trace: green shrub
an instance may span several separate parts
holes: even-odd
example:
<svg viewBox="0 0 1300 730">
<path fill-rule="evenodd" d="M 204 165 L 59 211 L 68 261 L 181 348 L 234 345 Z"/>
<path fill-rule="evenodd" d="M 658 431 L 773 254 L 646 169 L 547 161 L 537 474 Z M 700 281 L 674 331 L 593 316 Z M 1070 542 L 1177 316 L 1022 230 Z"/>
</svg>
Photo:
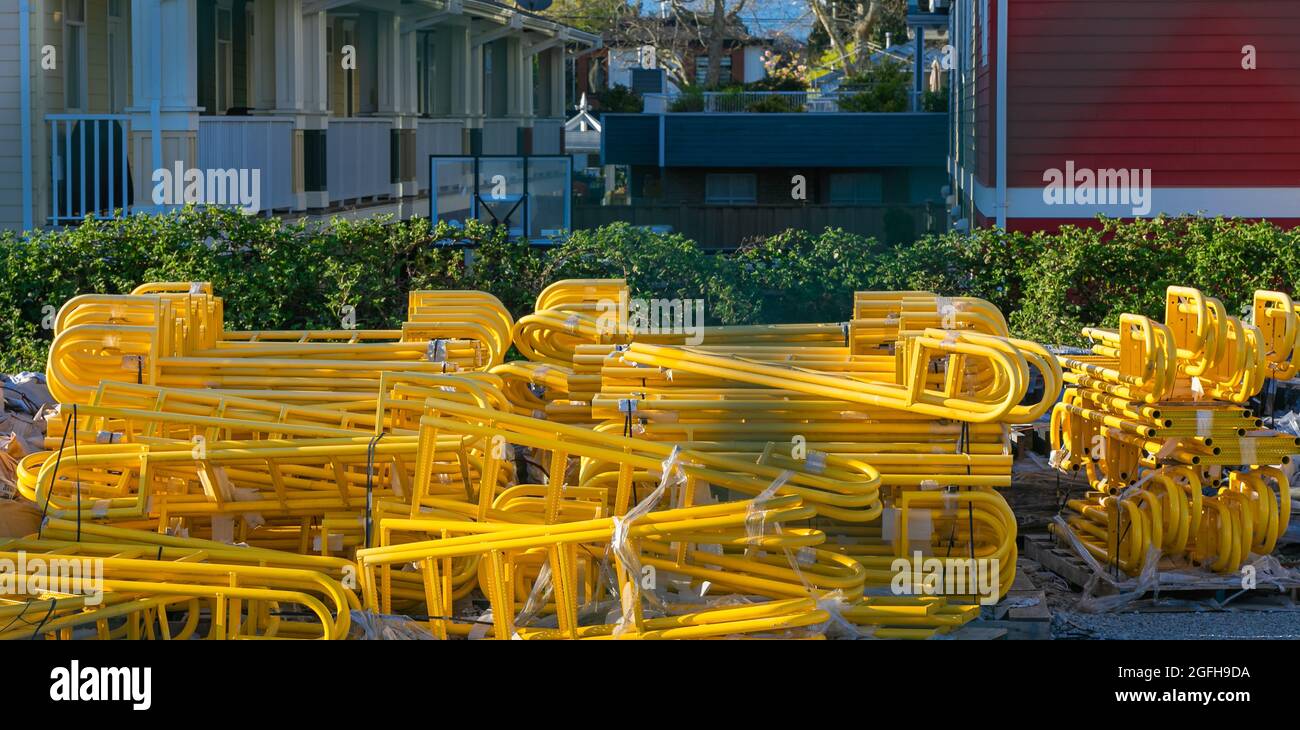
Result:
<svg viewBox="0 0 1300 730">
<path fill-rule="evenodd" d="M 923 112 L 946 113 L 949 109 L 949 87 L 945 86 L 939 91 L 932 91 L 928 90 L 923 93 L 921 108 Z"/>
<path fill-rule="evenodd" d="M 641 95 L 633 91 L 628 87 L 617 83 L 614 87 L 598 91 L 595 95 L 596 107 L 599 113 L 639 113 L 643 111 L 644 101 Z"/>
<path fill-rule="evenodd" d="M 926 236 L 916 241 L 878 240 L 838 230 L 783 232 L 730 253 L 708 253 L 680 234 L 661 235 L 623 224 L 576 232 L 549 248 L 506 240 L 501 231 L 472 222 L 463 230 L 418 219 L 394 223 L 387 217 L 328 223 L 291 223 L 216 209 L 189 209 L 165 215 L 137 215 L 29 235 L 0 231 L 0 372 L 43 368 L 54 312 L 74 295 L 93 292 L 126 293 L 145 281 L 211 281 L 223 300 L 229 329 L 338 328 L 343 306 L 354 306 L 360 328 L 394 328 L 403 321 L 409 289 L 483 289 L 497 295 L 517 317 L 530 311 L 542 287 L 562 278 L 626 278 L 636 297 L 704 298 L 709 323 L 838 322 L 848 318 L 854 290 L 918 290 L 986 298 L 1005 312 L 1015 335 L 1051 344 L 1080 344 L 1079 330 L 1086 325 L 1114 326 L 1123 311 L 1163 318 L 1164 289 L 1171 284 L 1194 286 L 1222 300 L 1231 314 L 1246 313 L 1256 288 L 1293 292 L 1300 277 L 1300 229 L 1284 230 L 1268 222 L 1188 218 L 1122 222 L 1103 220 L 1097 228 L 1066 227 L 1056 234 L 1022 234 L 991 229 Z M 472 265 L 467 268 L 463 251 L 449 242 L 473 245 Z"/>
<path fill-rule="evenodd" d="M 687 87 L 682 89 L 679 93 L 668 106 L 669 111 L 674 113 L 689 112 L 700 112 L 704 111 L 704 93 L 702 89 L 698 87 Z"/>
<path fill-rule="evenodd" d="M 902 112 L 910 110 L 909 91 L 911 80 L 911 73 L 903 63 L 892 61 L 885 61 L 869 67 L 862 73 L 846 78 L 841 87 L 842 94 L 839 101 L 839 110 L 849 112 Z"/>
<path fill-rule="evenodd" d="M 751 103 L 746 107 L 746 111 L 761 113 L 782 113 L 803 112 L 804 108 L 802 104 L 790 98 L 782 96 L 766 96 L 759 100 Z"/>
</svg>

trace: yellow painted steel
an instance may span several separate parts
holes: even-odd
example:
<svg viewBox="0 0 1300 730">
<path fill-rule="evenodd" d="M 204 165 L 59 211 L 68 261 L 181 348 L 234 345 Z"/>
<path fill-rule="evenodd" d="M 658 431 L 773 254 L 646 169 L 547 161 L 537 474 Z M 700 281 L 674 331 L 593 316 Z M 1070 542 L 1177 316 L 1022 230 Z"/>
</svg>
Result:
<svg viewBox="0 0 1300 730">
<path fill-rule="evenodd" d="M 1015 578 L 1015 520 L 997 488 L 1011 484 L 1006 426 L 1043 415 L 1063 382 L 1060 366 L 1041 346 L 1010 338 L 1002 314 L 982 300 L 912 292 L 859 292 L 849 322 L 701 328 L 702 341 L 625 321 L 631 293 L 622 280 L 569 280 L 544 289 L 533 313 L 515 322 L 493 296 L 478 292 L 412 292 L 401 330 L 225 331 L 223 303 L 207 283 L 169 282 L 143 285 L 127 296 L 77 296 L 58 313 L 48 372 L 61 409 L 49 422 L 45 452 L 27 455 L 18 464 L 18 490 L 47 516 L 38 535 L 0 543 L 0 551 L 86 557 L 104 567 L 104 601 L 93 609 L 75 594 L 46 601 L 50 624 L 1 635 L 115 638 L 342 638 L 354 609 L 416 616 L 437 637 L 548 639 L 871 636 L 910 639 L 947 634 L 979 616 L 976 600 L 1002 596 Z M 1254 506 L 1263 481 L 1238 480 L 1202 530 L 1249 519 L 1253 545 L 1266 545 L 1282 513 Z M 897 587 L 932 561 L 966 563 L 974 584 Z M 458 616 L 467 599 L 482 596 L 491 604 L 490 623 Z M 1239 387 L 1232 375 L 1206 363 L 1209 387 Z M 44 605 L 42 597 L 7 596 L 19 617 Z M 1034 378 L 1044 383 L 1044 397 L 1025 402 Z M 512 343 L 528 360 L 503 361 Z M 1268 337 L 1295 336 L 1283 322 Z M 1231 326 L 1219 341 L 1232 353 Z"/>
<path fill-rule="evenodd" d="M 1064 524 L 1087 550 L 1103 561 L 1135 575 L 1157 554 L 1173 562 L 1190 561 L 1220 572 L 1236 572 L 1251 554 L 1269 554 L 1290 520 L 1290 486 L 1282 469 L 1300 450 L 1300 438 L 1262 428 L 1262 421 L 1240 404 L 1259 393 L 1268 377 L 1290 377 L 1294 371 L 1298 316 L 1290 297 L 1277 292 L 1255 291 L 1252 323 L 1228 316 L 1221 302 L 1192 288 L 1171 286 L 1167 292 L 1164 324 L 1131 314 L 1122 314 L 1118 331 L 1087 328 L 1083 333 L 1094 342 L 1092 357 L 1060 357 L 1069 387 L 1052 413 L 1051 430 L 1054 463 L 1064 471 L 1081 471 L 1096 491 L 1084 499 L 1069 501 Z"/>
<path fill-rule="evenodd" d="M 141 288 L 129 296 L 83 295 L 68 301 L 57 315 L 47 372 L 51 392 L 62 402 L 85 402 L 103 381 L 134 382 L 171 387 L 261 391 L 375 391 L 379 371 L 402 371 L 432 373 L 484 369 L 501 363 L 509 346 L 513 320 L 495 296 L 480 292 L 411 292 L 407 320 L 401 330 L 254 331 L 228 332 L 224 329 L 222 299 L 212 295 L 210 284 L 195 284 L 180 292 L 180 287 L 166 284 Z"/>
</svg>

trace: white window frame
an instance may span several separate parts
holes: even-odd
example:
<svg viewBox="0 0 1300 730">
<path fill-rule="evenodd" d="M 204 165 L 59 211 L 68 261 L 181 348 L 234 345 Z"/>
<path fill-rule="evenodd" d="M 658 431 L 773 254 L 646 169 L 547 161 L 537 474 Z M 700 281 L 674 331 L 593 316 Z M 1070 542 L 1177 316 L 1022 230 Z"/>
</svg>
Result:
<svg viewBox="0 0 1300 730">
<path fill-rule="evenodd" d="M 257 99 L 254 82 L 255 56 L 255 21 L 254 3 L 250 2 L 245 4 L 245 91 L 244 106 L 248 108 L 256 108 Z"/>
<path fill-rule="evenodd" d="M 336 56 L 334 44 L 334 34 L 335 26 L 334 19 L 328 19 L 326 26 L 326 71 L 327 77 L 326 82 L 327 88 L 326 95 L 326 110 L 332 117 L 334 112 L 333 95 L 334 88 L 337 81 Z"/>
<path fill-rule="evenodd" d="M 433 115 L 435 105 L 435 79 L 436 75 L 434 67 L 436 52 L 433 33 L 422 31 L 417 33 L 417 87 L 418 113 L 424 115 Z"/>
<path fill-rule="evenodd" d="M 981 26 L 981 65 L 986 68 L 989 64 L 989 39 L 990 35 L 989 18 L 989 0 L 981 0 L 979 12 L 980 16 L 978 21 Z"/>
<path fill-rule="evenodd" d="M 352 117 L 359 112 L 357 94 L 354 93 L 355 69 L 348 69 L 341 69 L 344 82 L 344 103 L 343 116 Z M 342 21 L 342 31 L 340 49 L 345 45 L 351 45 L 356 49 L 356 37 L 357 33 L 355 20 L 349 18 Z"/>
<path fill-rule="evenodd" d="M 733 81 L 731 53 L 724 53 L 720 60 L 719 77 L 718 82 L 720 83 Z M 707 82 L 709 59 L 709 55 L 696 55 L 696 84 L 703 84 Z"/>
<path fill-rule="evenodd" d="M 709 173 L 705 175 L 705 203 L 719 205 L 755 205 L 757 201 L 757 177 L 756 173 L 733 172 L 731 173 Z M 744 192 L 739 192 L 737 183 L 746 182 L 743 186 L 749 189 Z M 724 185 L 726 189 L 725 194 L 715 188 L 719 185 Z"/>
<path fill-rule="evenodd" d="M 77 63 L 74 68 L 72 64 L 65 63 L 63 80 L 64 88 L 64 106 L 66 110 L 84 112 L 88 106 L 88 61 L 87 57 L 88 45 L 86 22 L 86 0 L 64 0 L 62 17 L 63 23 L 63 55 L 65 60 L 70 57 L 69 49 L 73 46 L 73 29 L 77 28 Z M 76 98 L 71 98 L 70 87 L 73 73 L 78 78 Z M 73 20 L 69 9 L 75 7 L 80 8 L 80 20 Z"/>
<path fill-rule="evenodd" d="M 833 205 L 867 205 L 880 204 L 884 202 L 884 181 L 881 173 L 866 171 L 845 172 L 831 173 L 828 180 L 828 202 Z M 859 195 L 859 184 L 873 178 L 877 183 L 874 189 L 879 193 L 875 196 Z M 853 187 L 848 195 L 844 195 L 842 186 L 847 183 Z M 853 178 L 864 178 L 862 182 Z"/>
<path fill-rule="evenodd" d="M 129 49 L 125 19 L 122 14 L 122 4 L 129 0 L 109 0 L 106 11 L 107 15 L 106 48 L 108 75 L 108 100 L 110 113 L 119 113 L 127 106 L 126 91 L 126 82 L 129 74 L 127 60 Z M 113 13 L 116 4 L 118 13 Z"/>
<path fill-rule="evenodd" d="M 234 105 L 233 92 L 233 40 L 234 30 L 232 9 L 223 3 L 214 4 L 213 12 L 214 54 L 214 103 L 216 108 L 209 112 L 213 114 L 223 114 Z M 221 20 L 223 12 L 228 19 L 230 31 L 228 39 L 221 40 Z M 225 57 L 223 63 L 222 50 L 225 45 Z M 222 82 L 224 77 L 224 88 Z"/>
</svg>

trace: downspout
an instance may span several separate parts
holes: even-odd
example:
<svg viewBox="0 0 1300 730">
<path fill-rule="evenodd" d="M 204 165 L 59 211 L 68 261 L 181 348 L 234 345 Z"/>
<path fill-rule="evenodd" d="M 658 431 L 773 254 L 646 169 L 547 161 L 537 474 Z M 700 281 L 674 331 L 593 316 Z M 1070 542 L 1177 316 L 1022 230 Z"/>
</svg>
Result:
<svg viewBox="0 0 1300 730">
<path fill-rule="evenodd" d="M 1008 70 L 1007 66 L 1008 50 L 1008 0 L 998 0 L 997 45 L 997 137 L 997 226 L 1004 229 L 1007 225 L 1008 192 L 1007 177 L 1007 108 Z"/>
<path fill-rule="evenodd" d="M 25 231 L 30 231 L 34 228 L 33 203 L 33 187 L 31 109 L 30 24 L 30 0 L 20 0 L 19 32 L 20 36 L 20 79 L 22 183 L 23 225 Z"/>
<path fill-rule="evenodd" d="M 161 3 L 157 12 L 153 14 L 155 43 L 151 44 L 151 56 L 155 70 L 156 89 L 151 99 L 150 113 L 151 117 L 151 149 L 153 165 L 148 179 L 152 180 L 152 174 L 162 168 L 161 120 L 160 113 L 161 100 L 163 95 L 163 78 L 161 45 L 163 38 Z M 154 200 L 155 204 L 149 208 L 157 213 L 159 207 Z M 172 203 L 184 203 L 183 199 Z"/>
</svg>

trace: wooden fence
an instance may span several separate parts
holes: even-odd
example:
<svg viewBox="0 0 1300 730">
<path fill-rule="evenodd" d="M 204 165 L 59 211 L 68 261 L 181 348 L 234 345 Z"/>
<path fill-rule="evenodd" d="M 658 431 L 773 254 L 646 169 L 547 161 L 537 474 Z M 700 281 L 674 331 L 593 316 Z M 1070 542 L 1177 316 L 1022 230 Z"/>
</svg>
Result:
<svg viewBox="0 0 1300 730">
<path fill-rule="evenodd" d="M 705 248 L 732 248 L 791 229 L 805 230 L 816 233 L 830 227 L 892 243 L 906 243 L 932 232 L 942 232 L 947 224 L 942 205 L 766 205 L 636 204 L 620 206 L 573 205 L 571 226 L 574 230 L 594 228 L 618 222 L 678 232 L 695 241 Z"/>
</svg>

